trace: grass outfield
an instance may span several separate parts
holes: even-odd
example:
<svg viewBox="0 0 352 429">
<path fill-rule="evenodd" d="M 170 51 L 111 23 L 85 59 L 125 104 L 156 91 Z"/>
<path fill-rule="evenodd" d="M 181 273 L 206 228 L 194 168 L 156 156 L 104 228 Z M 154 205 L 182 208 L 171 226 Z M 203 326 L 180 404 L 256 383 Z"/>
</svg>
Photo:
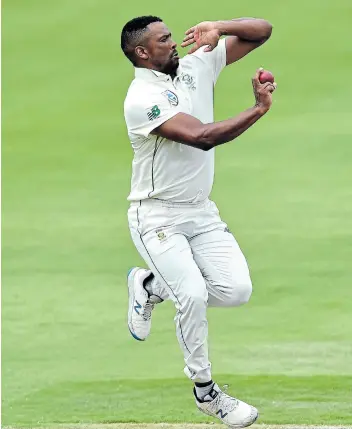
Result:
<svg viewBox="0 0 352 429">
<path fill-rule="evenodd" d="M 255 288 L 250 304 L 239 309 L 209 309 L 211 359 L 216 381 L 230 385 L 230 392 L 259 407 L 261 424 L 351 425 L 352 348 L 351 339 L 352 172 L 351 109 L 352 86 L 348 82 L 352 64 L 350 52 L 350 0 L 277 2 L 273 0 L 206 5 L 180 0 L 171 9 L 170 2 L 149 4 L 140 0 L 121 6 L 115 0 L 3 1 L 3 170 L 2 411 L 2 425 L 14 427 L 51 427 L 60 424 L 80 423 L 80 429 L 92 423 L 121 422 L 151 423 L 160 422 L 211 422 L 195 410 L 189 381 L 182 375 L 183 363 L 174 332 L 172 304 L 166 302 L 155 309 L 152 335 L 144 344 L 133 341 L 126 328 L 126 272 L 130 266 L 142 263 L 129 237 L 126 215 L 132 155 L 122 115 L 122 102 L 134 72 L 119 51 L 119 35 L 122 25 L 132 16 L 149 13 L 163 16 L 179 42 L 184 30 L 199 20 L 232 18 L 238 16 L 263 16 L 274 23 L 273 39 L 245 60 L 224 70 L 215 92 L 216 118 L 221 120 L 239 112 L 252 104 L 250 77 L 259 65 L 274 71 L 279 86 L 272 111 L 236 142 L 217 148 L 215 185 L 212 196 L 248 258 Z"/>
<path fill-rule="evenodd" d="M 40 427 L 40 429 L 223 429 L 224 425 L 204 424 L 169 424 L 165 423 L 157 424 L 145 424 L 122 423 L 118 424 L 88 424 L 66 425 L 51 425 L 47 427 Z M 352 426 L 334 426 L 290 425 L 252 425 L 252 429 L 338 429 L 351 429 Z M 4 427 L 4 429 L 14 429 L 11 427 Z M 16 428 L 19 429 L 28 429 L 26 428 Z"/>
<path fill-rule="evenodd" d="M 197 410 L 192 399 L 188 381 L 181 379 L 131 379 L 127 380 L 102 380 L 58 383 L 33 393 L 20 401 L 12 403 L 12 414 L 16 413 L 17 422 L 22 425 L 28 423 L 36 425 L 59 423 L 102 422 L 106 423 L 123 422 L 174 422 L 179 423 L 190 422 L 211 422 L 215 420 L 205 416 Z M 328 422 L 336 424 L 346 424 L 351 423 L 350 391 L 352 383 L 352 377 L 318 377 L 252 376 L 216 375 L 219 382 L 229 382 L 234 393 L 240 392 L 241 398 L 256 404 L 261 412 L 260 419 L 268 423 L 314 424 Z M 41 407 L 47 403 L 45 410 Z"/>
</svg>

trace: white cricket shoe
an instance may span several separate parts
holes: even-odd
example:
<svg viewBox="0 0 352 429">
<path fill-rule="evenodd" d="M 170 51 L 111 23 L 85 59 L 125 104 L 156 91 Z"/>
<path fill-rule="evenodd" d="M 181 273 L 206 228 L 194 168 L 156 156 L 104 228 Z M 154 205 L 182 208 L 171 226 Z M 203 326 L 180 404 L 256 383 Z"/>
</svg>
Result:
<svg viewBox="0 0 352 429">
<path fill-rule="evenodd" d="M 148 337 L 151 329 L 151 313 L 156 303 L 163 302 L 160 298 L 154 295 L 149 296 L 148 292 L 144 287 L 144 282 L 148 277 L 153 276 L 152 272 L 138 267 L 135 267 L 129 270 L 127 278 L 128 282 L 129 305 L 128 314 L 128 326 L 131 334 L 136 340 L 143 341 Z"/>
<path fill-rule="evenodd" d="M 235 398 L 228 395 L 220 389 L 218 385 L 214 384 L 210 393 L 202 400 L 197 398 L 195 388 L 194 393 L 197 407 L 202 412 L 210 416 L 216 417 L 230 428 L 241 428 L 249 426 L 255 422 L 259 416 L 257 409 L 250 405 Z"/>
</svg>

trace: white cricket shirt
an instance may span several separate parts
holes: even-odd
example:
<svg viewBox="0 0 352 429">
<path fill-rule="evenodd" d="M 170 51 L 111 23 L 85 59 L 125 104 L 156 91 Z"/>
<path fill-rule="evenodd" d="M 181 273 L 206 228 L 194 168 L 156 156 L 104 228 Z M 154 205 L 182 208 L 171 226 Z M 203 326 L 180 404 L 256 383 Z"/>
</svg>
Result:
<svg viewBox="0 0 352 429">
<path fill-rule="evenodd" d="M 204 151 L 150 134 L 154 129 L 180 112 L 192 115 L 204 123 L 214 123 L 214 86 L 221 71 L 226 66 L 226 52 L 225 39 L 221 39 L 217 47 L 212 52 L 204 52 L 204 46 L 192 54 L 180 59 L 176 77 L 172 80 L 170 76 L 150 69 L 140 68 L 135 68 L 135 77 L 130 86 L 124 104 L 124 112 L 129 136 L 134 152 L 132 171 L 131 190 L 128 200 L 135 201 L 153 198 L 178 202 L 196 202 L 206 199 L 209 195 L 212 188 L 214 175 L 214 149 Z"/>
</svg>

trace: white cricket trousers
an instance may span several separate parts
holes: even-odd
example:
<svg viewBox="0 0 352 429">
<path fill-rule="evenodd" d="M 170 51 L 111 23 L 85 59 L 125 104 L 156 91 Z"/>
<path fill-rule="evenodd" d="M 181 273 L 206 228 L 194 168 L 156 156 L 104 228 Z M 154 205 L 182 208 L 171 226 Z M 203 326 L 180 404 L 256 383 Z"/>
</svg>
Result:
<svg viewBox="0 0 352 429">
<path fill-rule="evenodd" d="M 234 237 L 229 231 L 226 224 L 221 220 L 215 203 L 208 199 L 200 203 L 189 204 L 183 203 L 175 203 L 153 199 L 131 203 L 128 213 L 129 226 L 133 242 L 155 277 L 152 283 L 153 293 L 164 299 L 170 299 L 174 302 L 177 312 L 175 318 L 177 337 L 184 355 L 186 375 L 195 382 L 206 382 L 211 380 L 211 365 L 208 358 L 208 339 L 207 306 L 222 307 L 239 306 L 249 301 L 252 291 L 252 285 L 246 260 Z"/>
</svg>

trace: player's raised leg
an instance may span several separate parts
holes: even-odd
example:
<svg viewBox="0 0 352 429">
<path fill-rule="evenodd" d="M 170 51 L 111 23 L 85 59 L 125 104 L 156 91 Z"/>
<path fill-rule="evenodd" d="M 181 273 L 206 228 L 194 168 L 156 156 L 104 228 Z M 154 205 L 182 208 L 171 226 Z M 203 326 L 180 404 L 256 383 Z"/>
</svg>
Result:
<svg viewBox="0 0 352 429">
<path fill-rule="evenodd" d="M 207 280 L 206 282 L 209 295 L 209 306 L 216 307 L 236 307 L 247 303 L 251 297 L 252 291 L 252 283 L 247 262 L 237 242 L 234 237 L 229 231 L 226 224 L 221 228 L 206 232 L 195 237 L 190 242 L 195 260 Z"/>
<path fill-rule="evenodd" d="M 164 227 L 162 235 L 158 233 L 158 228 L 150 229 L 145 226 L 144 218 L 159 221 L 161 214 L 166 210 L 162 207 L 153 209 L 153 216 L 147 216 L 148 210 L 142 207 L 138 207 L 138 217 L 134 206 L 129 211 L 129 220 L 131 235 L 134 243 L 140 254 L 154 274 L 156 279 L 155 286 L 162 295 L 166 290 L 169 297 L 174 303 L 177 311 L 175 316 L 176 334 L 181 348 L 183 352 L 186 365 L 185 372 L 193 381 L 206 382 L 211 379 L 207 340 L 208 332 L 208 325 L 206 317 L 208 294 L 204 279 L 194 260 L 187 238 L 179 231 L 177 226 L 170 229 Z M 175 217 L 164 223 L 173 224 L 180 213 L 176 211 Z M 174 216 L 168 212 L 170 217 Z"/>
<path fill-rule="evenodd" d="M 226 223 L 222 221 L 217 206 L 213 201 L 209 200 L 203 211 L 198 213 L 197 217 L 196 232 L 189 240 L 194 259 L 206 280 L 207 289 L 209 294 L 208 306 L 221 307 L 233 307 L 245 304 L 249 301 L 252 293 L 252 284 L 248 265 L 245 257 L 236 240 L 230 231 Z"/>
</svg>

